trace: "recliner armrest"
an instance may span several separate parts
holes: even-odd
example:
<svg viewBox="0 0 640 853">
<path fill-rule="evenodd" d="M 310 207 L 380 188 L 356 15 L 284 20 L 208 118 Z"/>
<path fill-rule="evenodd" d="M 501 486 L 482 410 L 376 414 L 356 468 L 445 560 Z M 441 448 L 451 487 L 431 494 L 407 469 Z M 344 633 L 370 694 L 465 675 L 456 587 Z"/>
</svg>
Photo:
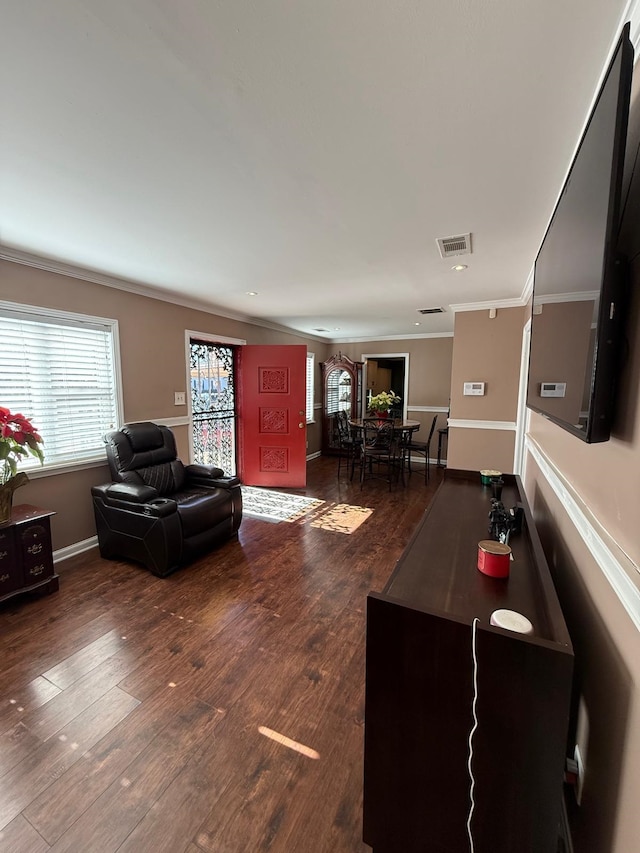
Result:
<svg viewBox="0 0 640 853">
<path fill-rule="evenodd" d="M 213 478 L 218 478 L 224 476 L 224 470 L 214 465 L 196 464 L 185 465 L 184 471 L 188 478 L 196 477 Z"/>
<path fill-rule="evenodd" d="M 158 497 L 158 491 L 154 488 L 150 486 L 126 483 L 114 483 L 106 488 L 106 496 L 110 498 L 135 502 L 136 503 L 148 503 Z"/>
<path fill-rule="evenodd" d="M 156 489 L 145 485 L 141 486 L 129 484 L 115 483 L 93 486 L 91 490 L 94 497 L 101 499 L 104 506 L 117 510 L 124 510 L 128 512 L 158 518 L 168 516 L 177 512 L 177 504 L 175 500 L 159 496 Z"/>
<path fill-rule="evenodd" d="M 222 469 L 214 466 L 192 464 L 185 467 L 185 472 L 189 483 L 194 485 L 219 488 L 230 489 L 236 486 L 240 486 L 241 482 L 238 477 L 225 477 Z"/>
</svg>

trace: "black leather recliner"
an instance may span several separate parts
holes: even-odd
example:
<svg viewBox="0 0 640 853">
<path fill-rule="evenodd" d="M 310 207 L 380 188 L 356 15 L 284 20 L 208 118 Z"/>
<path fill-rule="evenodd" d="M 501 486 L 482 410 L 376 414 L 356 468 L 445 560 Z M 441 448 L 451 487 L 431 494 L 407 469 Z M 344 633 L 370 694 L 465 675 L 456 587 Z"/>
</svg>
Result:
<svg viewBox="0 0 640 853">
<path fill-rule="evenodd" d="M 100 552 L 103 558 L 127 558 L 140 562 L 156 575 L 165 576 L 238 531 L 242 516 L 242 496 L 239 478 L 224 476 L 222 469 L 206 465 L 184 465 L 177 457 L 175 439 L 170 429 L 150 422 L 126 424 L 119 430 L 108 433 L 105 437 L 109 465 L 114 483 L 91 487 Z"/>
</svg>

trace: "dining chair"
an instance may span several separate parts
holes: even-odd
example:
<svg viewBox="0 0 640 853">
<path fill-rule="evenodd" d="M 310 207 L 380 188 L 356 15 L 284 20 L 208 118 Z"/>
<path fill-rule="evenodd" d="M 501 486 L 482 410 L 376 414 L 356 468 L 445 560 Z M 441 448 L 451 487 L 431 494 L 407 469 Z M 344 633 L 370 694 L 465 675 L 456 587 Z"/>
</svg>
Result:
<svg viewBox="0 0 640 853">
<path fill-rule="evenodd" d="M 367 418 L 363 420 L 362 435 L 362 445 L 360 449 L 360 485 L 362 490 L 365 479 L 382 478 L 388 482 L 389 488 L 401 478 L 404 486 L 404 476 L 402 462 L 402 450 L 400 446 L 401 432 L 395 428 L 394 423 L 391 419 L 373 418 Z"/>
<path fill-rule="evenodd" d="M 350 479 L 353 479 L 355 464 L 362 441 L 358 436 L 354 434 L 350 426 L 348 414 L 345 410 L 339 410 L 336 415 L 336 424 L 338 439 L 338 477 L 340 476 L 341 466 L 344 458 L 350 471 Z"/>
<path fill-rule="evenodd" d="M 430 473 L 429 459 L 430 457 L 430 445 L 435 429 L 438 416 L 437 413 L 433 419 L 429 432 L 427 440 L 423 442 L 414 440 L 411 433 L 408 440 L 405 444 L 404 448 L 406 455 L 409 474 L 411 474 L 411 456 L 412 452 L 416 452 L 425 456 L 425 483 L 429 481 Z"/>
</svg>

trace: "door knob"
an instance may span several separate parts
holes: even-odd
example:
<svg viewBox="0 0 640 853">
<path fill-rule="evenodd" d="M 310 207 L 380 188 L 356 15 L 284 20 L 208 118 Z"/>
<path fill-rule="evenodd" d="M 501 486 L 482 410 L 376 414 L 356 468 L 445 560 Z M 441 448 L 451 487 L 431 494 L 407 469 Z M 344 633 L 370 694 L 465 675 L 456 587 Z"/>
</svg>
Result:
<svg viewBox="0 0 640 853">
<path fill-rule="evenodd" d="M 300 429 L 303 429 L 305 426 L 304 422 L 300 422 L 298 425 Z"/>
</svg>

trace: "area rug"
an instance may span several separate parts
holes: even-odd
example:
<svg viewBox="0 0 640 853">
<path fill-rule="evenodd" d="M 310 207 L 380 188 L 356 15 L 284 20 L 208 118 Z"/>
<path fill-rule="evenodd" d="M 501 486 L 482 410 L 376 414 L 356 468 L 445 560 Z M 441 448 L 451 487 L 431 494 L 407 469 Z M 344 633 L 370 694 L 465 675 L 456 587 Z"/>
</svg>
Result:
<svg viewBox="0 0 640 853">
<path fill-rule="evenodd" d="M 322 500 L 255 487 L 242 485 L 243 511 L 245 515 L 273 521 L 280 521 L 293 522 L 301 518 L 312 510 L 316 509 L 324 504 Z"/>
<path fill-rule="evenodd" d="M 311 527 L 348 534 L 352 533 L 373 513 L 372 509 L 353 505 L 341 504 L 337 504 L 333 508 L 319 514 L 310 523 Z"/>
</svg>

